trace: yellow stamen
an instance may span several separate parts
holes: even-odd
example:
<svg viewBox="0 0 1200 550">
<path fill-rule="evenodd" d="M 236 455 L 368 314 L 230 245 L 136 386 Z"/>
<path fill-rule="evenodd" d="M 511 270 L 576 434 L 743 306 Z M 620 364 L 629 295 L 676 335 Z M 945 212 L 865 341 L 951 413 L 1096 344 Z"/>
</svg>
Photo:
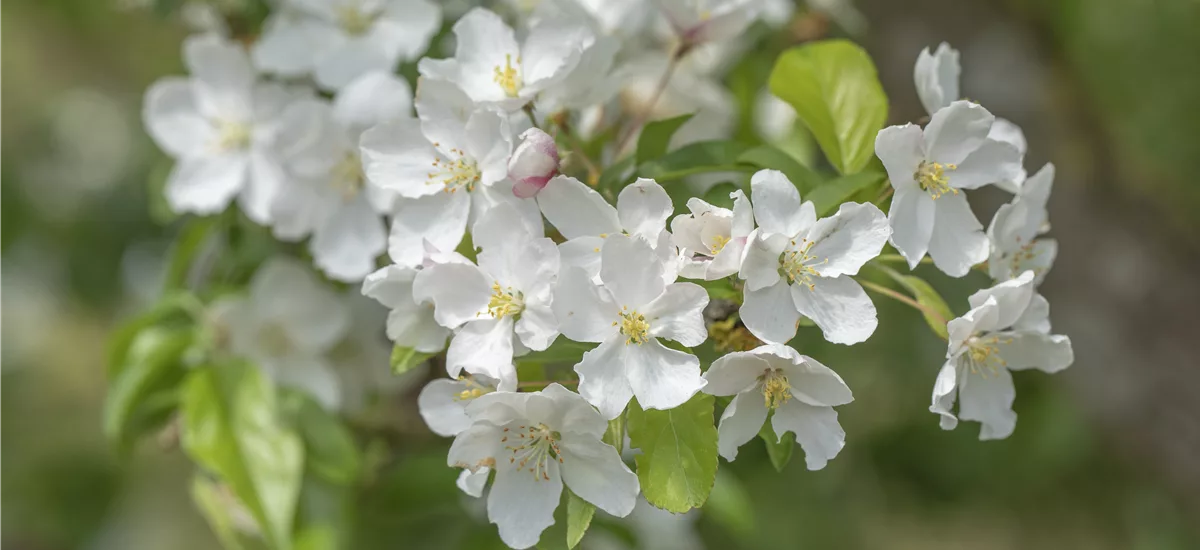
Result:
<svg viewBox="0 0 1200 550">
<path fill-rule="evenodd" d="M 217 148 L 223 151 L 243 149 L 249 146 L 252 136 L 252 129 L 250 125 L 245 123 L 225 121 L 218 121 L 218 127 Z"/>
<path fill-rule="evenodd" d="M 365 184 L 365 177 L 359 155 L 353 151 L 349 151 L 344 156 L 334 167 L 331 172 L 331 185 L 342 194 L 343 198 L 348 200 L 354 197 L 361 191 Z"/>
<path fill-rule="evenodd" d="M 512 451 L 509 464 L 516 464 L 517 470 L 526 469 L 533 475 L 535 481 L 549 480 L 547 462 L 552 460 L 563 464 L 564 460 L 557 442 L 561 437 L 560 433 L 552 430 L 543 423 L 535 426 L 520 426 L 516 428 L 518 439 L 523 444 L 504 447 Z M 507 435 L 501 439 L 502 444 L 507 441 Z M 508 432 L 507 428 L 503 431 Z"/>
<path fill-rule="evenodd" d="M 455 193 L 458 189 L 463 188 L 468 192 L 472 191 L 481 178 L 481 173 L 474 159 L 467 157 L 464 151 L 451 147 L 449 156 L 458 158 L 444 158 L 440 156 L 435 159 L 432 164 L 436 171 L 427 174 L 427 184 L 444 186 L 444 192 Z"/>
<path fill-rule="evenodd" d="M 973 336 L 965 342 L 967 349 L 964 357 L 970 372 L 979 374 L 986 378 L 989 370 L 992 374 L 997 374 L 999 369 L 1007 367 L 1007 362 L 999 356 L 999 349 L 998 344 L 1008 344 L 1012 342 L 1012 338 L 1001 338 L 997 336 L 982 337 Z"/>
<path fill-rule="evenodd" d="M 505 288 L 501 286 L 499 282 L 494 282 L 492 289 L 493 293 L 488 303 L 488 313 L 494 318 L 502 318 L 506 316 L 515 316 L 520 314 L 523 310 L 525 306 L 522 293 L 514 290 L 510 287 Z"/>
<path fill-rule="evenodd" d="M 457 394 L 455 398 L 460 401 L 468 401 L 479 397 L 488 393 L 491 393 L 494 389 L 481 384 L 471 375 L 459 376 L 458 380 L 466 383 L 467 388 Z"/>
<path fill-rule="evenodd" d="M 957 166 L 953 164 L 942 164 L 934 162 L 922 161 L 914 175 L 915 179 L 923 190 L 930 194 L 931 198 L 936 199 L 947 193 L 958 194 L 958 190 L 950 186 L 946 172 L 956 170 Z"/>
<path fill-rule="evenodd" d="M 762 391 L 764 396 L 765 406 L 770 409 L 775 409 L 792 398 L 790 391 L 790 384 L 785 374 L 779 369 L 768 369 L 760 378 Z"/>
<path fill-rule="evenodd" d="M 513 66 L 511 54 L 505 54 L 506 59 L 504 67 L 496 66 L 494 69 L 494 80 L 503 90 L 508 97 L 517 97 L 519 91 L 523 84 L 518 68 Z M 520 59 L 518 56 L 516 64 L 520 65 Z"/>
<path fill-rule="evenodd" d="M 718 235 L 712 238 L 713 243 L 709 246 L 711 255 L 715 256 L 722 250 L 724 246 L 730 242 L 731 238 L 726 236 Z"/>
<path fill-rule="evenodd" d="M 828 259 L 821 261 L 808 253 L 816 242 L 804 239 L 802 246 L 787 250 L 780 256 L 780 267 L 781 275 L 786 277 L 793 284 L 807 286 L 810 290 L 814 289 L 813 277 L 821 276 L 814 266 L 827 263 Z M 796 246 L 795 240 L 791 245 Z"/>
<path fill-rule="evenodd" d="M 644 316 L 636 311 L 628 311 L 627 308 L 622 308 L 620 327 L 620 333 L 625 335 L 627 338 L 626 344 L 643 344 L 647 342 L 650 337 L 649 333 L 650 327 Z"/>
<path fill-rule="evenodd" d="M 336 8 L 336 15 L 339 26 L 348 34 L 355 36 L 359 36 L 364 34 L 368 31 L 375 20 L 376 16 L 364 12 L 354 5 L 341 5 Z"/>
</svg>

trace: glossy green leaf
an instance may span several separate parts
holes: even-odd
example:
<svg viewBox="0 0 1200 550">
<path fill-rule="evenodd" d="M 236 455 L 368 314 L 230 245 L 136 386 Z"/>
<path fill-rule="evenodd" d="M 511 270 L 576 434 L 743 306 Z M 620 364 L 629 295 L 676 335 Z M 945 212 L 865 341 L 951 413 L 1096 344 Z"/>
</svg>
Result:
<svg viewBox="0 0 1200 550">
<path fill-rule="evenodd" d="M 390 364 L 392 372 L 397 375 L 403 374 L 418 366 L 436 354 L 425 353 L 417 351 L 413 348 L 396 345 L 393 348 L 390 358 Z"/>
<path fill-rule="evenodd" d="M 567 494 L 567 546 L 570 550 L 577 546 L 589 527 L 595 512 L 595 506 L 579 497 L 568 489 Z"/>
<path fill-rule="evenodd" d="M 812 201 L 818 216 L 825 216 L 833 212 L 842 204 L 858 193 L 879 185 L 886 178 L 883 174 L 872 172 L 864 172 L 842 177 L 827 181 L 806 196 L 801 196 L 805 200 Z"/>
<path fill-rule="evenodd" d="M 671 410 L 643 410 L 632 401 L 627 412 L 627 427 L 632 447 L 642 449 L 642 454 L 636 457 L 637 473 L 644 496 L 654 506 L 676 513 L 681 513 L 703 505 L 711 492 L 717 471 L 717 431 L 713 420 L 714 400 L 712 396 L 700 393 L 684 404 Z"/>
<path fill-rule="evenodd" d="M 303 475 L 304 447 L 301 438 L 279 420 L 274 387 L 258 368 L 244 363 L 234 362 L 192 370 L 185 382 L 182 397 L 182 447 L 194 461 L 228 485 L 256 520 L 269 546 L 277 550 L 291 550 L 291 532 Z"/>
<path fill-rule="evenodd" d="M 760 145 L 747 150 L 738 157 L 738 162 L 751 165 L 757 168 L 779 170 L 797 187 L 802 197 L 822 184 L 823 180 L 821 177 L 787 153 L 775 147 L 767 145 Z"/>
<path fill-rule="evenodd" d="M 281 409 L 291 428 L 297 432 L 304 442 L 306 467 L 312 474 L 330 483 L 343 486 L 351 486 L 358 482 L 362 473 L 362 454 L 351 432 L 336 415 L 326 410 L 310 396 L 299 391 L 285 390 L 281 393 Z"/>
<path fill-rule="evenodd" d="M 782 472 L 791 459 L 796 446 L 794 433 L 790 432 L 786 432 L 782 438 L 778 438 L 774 431 L 769 417 L 760 430 L 759 437 L 764 441 L 770 461 L 777 471 Z"/>
<path fill-rule="evenodd" d="M 107 353 L 107 373 L 110 380 L 116 379 L 122 369 L 127 366 L 126 357 L 133 343 L 142 331 L 155 325 L 186 326 L 192 322 L 187 313 L 187 302 L 191 301 L 198 304 L 193 297 L 185 293 L 173 293 L 165 296 L 146 311 L 126 322 L 110 335 Z"/>
<path fill-rule="evenodd" d="M 815 137 L 829 161 L 841 173 L 847 175 L 856 173 L 863 169 L 873 156 L 875 137 L 887 119 L 888 103 L 871 58 L 862 48 L 846 40 L 837 39 L 813 42 L 785 51 L 777 60 L 769 80 L 770 91 L 791 105 Z"/>
<path fill-rule="evenodd" d="M 637 168 L 640 177 L 653 178 L 660 184 L 697 174 L 716 172 L 747 172 L 755 170 L 753 166 L 739 163 L 737 158 L 749 148 L 745 144 L 731 141 L 704 141 L 686 145 L 667 154 L 656 160 L 644 163 Z"/>
<path fill-rule="evenodd" d="M 158 426 L 169 416 L 177 401 L 176 392 L 185 372 L 182 357 L 194 341 L 195 332 L 190 328 L 151 327 L 137 333 L 128 347 L 114 378 L 110 380 L 103 412 L 103 427 L 106 437 L 122 452 L 128 451 L 139 435 Z"/>
<path fill-rule="evenodd" d="M 670 118 L 651 122 L 646 124 L 640 133 L 635 154 L 636 164 L 641 164 L 662 157 L 667 152 L 671 138 L 680 127 L 692 118 L 693 114 L 686 114 Z"/>
</svg>

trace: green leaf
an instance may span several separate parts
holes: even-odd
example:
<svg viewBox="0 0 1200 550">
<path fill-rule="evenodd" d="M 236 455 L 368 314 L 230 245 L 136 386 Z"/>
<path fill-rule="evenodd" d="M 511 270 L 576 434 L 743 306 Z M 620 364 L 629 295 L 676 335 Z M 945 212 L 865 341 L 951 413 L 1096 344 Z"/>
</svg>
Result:
<svg viewBox="0 0 1200 550">
<path fill-rule="evenodd" d="M 579 497 L 567 489 L 567 546 L 569 550 L 577 546 L 589 527 L 595 512 L 595 506 Z"/>
<path fill-rule="evenodd" d="M 291 532 L 303 475 L 304 447 L 300 437 L 285 427 L 278 417 L 274 387 L 256 367 L 239 361 L 193 370 L 185 381 L 182 398 L 182 447 L 193 460 L 227 484 L 255 518 L 269 546 L 278 550 L 290 550 Z"/>
<path fill-rule="evenodd" d="M 362 472 L 362 454 L 351 432 L 337 416 L 326 410 L 310 396 L 299 391 L 283 390 L 281 408 L 290 426 L 300 435 L 305 447 L 305 466 L 312 473 L 323 480 L 336 485 L 349 486 L 357 484 Z"/>
<path fill-rule="evenodd" d="M 741 189 L 739 186 L 731 182 L 723 182 L 713 186 L 703 195 L 702 200 L 718 207 L 729 209 L 733 209 L 733 199 L 729 197 L 731 193 Z"/>
<path fill-rule="evenodd" d="M 769 80 L 770 91 L 791 105 L 813 134 L 831 164 L 841 173 L 847 175 L 856 173 L 863 169 L 873 156 L 875 137 L 887 119 L 888 103 L 869 55 L 860 47 L 848 41 L 839 39 L 813 42 L 785 51 L 777 60 Z"/>
<path fill-rule="evenodd" d="M 103 412 L 103 428 L 106 436 L 122 453 L 127 452 L 139 435 L 159 425 L 168 418 L 176 400 L 174 395 L 185 372 L 181 358 L 194 341 L 195 331 L 189 328 L 150 327 L 137 333 L 128 347 L 116 375 L 110 381 Z"/>
<path fill-rule="evenodd" d="M 785 432 L 783 438 L 778 438 L 773 430 L 770 417 L 759 431 L 759 437 L 764 441 L 770 461 L 774 467 L 778 472 L 782 472 L 790 460 L 796 446 L 794 433 L 790 432 Z"/>
<path fill-rule="evenodd" d="M 207 217 L 194 217 L 187 220 L 171 248 L 164 278 L 164 286 L 165 292 L 188 289 L 189 278 L 194 260 L 219 224 L 219 216 L 209 216 Z"/>
<path fill-rule="evenodd" d="M 545 350 L 536 352 L 532 352 L 516 359 L 523 364 L 575 364 L 582 360 L 583 354 L 596 347 L 596 344 L 574 342 L 561 337 L 556 339 L 554 343 Z"/>
<path fill-rule="evenodd" d="M 224 550 L 241 550 L 244 546 L 234 524 L 228 499 L 223 493 L 220 485 L 202 474 L 196 474 L 193 478 L 191 488 L 191 494 L 194 501 L 216 535 Z"/>
<path fill-rule="evenodd" d="M 187 302 L 196 300 L 193 296 L 183 293 L 174 293 L 167 295 L 149 309 L 114 331 L 110 337 L 107 354 L 107 374 L 110 380 L 114 380 L 127 365 L 126 357 L 134 341 L 143 330 L 158 324 L 180 326 L 192 322 L 187 313 Z"/>
<path fill-rule="evenodd" d="M 706 517 L 711 517 L 726 528 L 733 535 L 740 537 L 748 537 L 754 533 L 754 523 L 753 507 L 749 494 L 739 479 L 723 470 L 718 470 L 716 481 L 708 501 L 704 509 Z"/>
<path fill-rule="evenodd" d="M 882 269 L 910 292 L 918 303 L 933 311 L 923 311 L 922 314 L 930 328 L 943 339 L 948 339 L 948 332 L 947 323 L 956 317 L 942 296 L 926 281 L 916 276 L 901 274 L 889 268 Z"/>
<path fill-rule="evenodd" d="M 878 185 L 885 179 L 885 175 L 874 172 L 863 172 L 856 174 L 842 177 L 831 180 L 823 184 L 802 198 L 813 202 L 817 215 L 821 217 L 828 215 L 853 196 L 860 192 Z"/>
<path fill-rule="evenodd" d="M 754 171 L 752 166 L 738 163 L 738 157 L 748 149 L 746 145 L 732 141 L 704 141 L 686 145 L 667 154 L 656 160 L 639 165 L 638 172 L 640 176 L 655 179 L 658 183 L 662 183 L 679 179 L 692 175 L 713 172 L 741 172 Z"/>
<path fill-rule="evenodd" d="M 307 476 L 304 481 L 297 514 L 294 542 L 294 550 L 336 550 L 348 547 L 353 512 L 351 488 L 327 483 L 314 476 Z"/>
<path fill-rule="evenodd" d="M 711 395 L 700 393 L 684 404 L 670 410 L 644 410 L 632 401 L 627 412 L 628 430 L 632 447 L 642 449 L 642 454 L 636 457 L 637 472 L 644 496 L 654 506 L 676 513 L 682 513 L 705 504 L 714 483 L 718 464 L 717 455 L 717 432 L 713 418 L 714 400 Z"/>
<path fill-rule="evenodd" d="M 420 352 L 413 348 L 396 345 L 392 351 L 390 359 L 390 364 L 392 372 L 397 375 L 403 374 L 418 366 L 428 359 L 436 355 L 435 354 Z"/>
<path fill-rule="evenodd" d="M 747 150 L 738 157 L 738 162 L 755 166 L 757 168 L 779 170 L 797 187 L 802 197 L 822 184 L 823 180 L 820 176 L 802 164 L 791 155 L 775 147 L 767 145 L 761 145 Z"/>
<path fill-rule="evenodd" d="M 628 156 L 604 169 L 601 174 L 597 184 L 597 190 L 615 192 L 623 188 L 633 177 L 633 171 L 636 159 L 632 156 Z"/>
<path fill-rule="evenodd" d="M 670 118 L 651 122 L 646 124 L 640 134 L 636 149 L 635 158 L 638 165 L 661 157 L 667 153 L 670 140 L 676 131 L 695 114 L 686 114 Z"/>
<path fill-rule="evenodd" d="M 608 421 L 608 425 L 602 441 L 612 446 L 620 455 L 623 451 L 626 430 L 626 418 L 624 414 L 618 415 L 618 417 Z"/>
</svg>

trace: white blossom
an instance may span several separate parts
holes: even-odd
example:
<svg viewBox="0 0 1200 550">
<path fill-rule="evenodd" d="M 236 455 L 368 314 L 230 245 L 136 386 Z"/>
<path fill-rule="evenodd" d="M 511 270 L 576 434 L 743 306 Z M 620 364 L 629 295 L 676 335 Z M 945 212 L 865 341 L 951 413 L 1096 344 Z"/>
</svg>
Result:
<svg viewBox="0 0 1200 550">
<path fill-rule="evenodd" d="M 483 249 L 478 255 L 479 265 L 449 263 L 430 266 L 417 273 L 413 285 L 414 299 L 419 302 L 431 302 L 434 306 L 434 318 L 442 326 L 456 330 L 447 353 L 446 364 L 449 375 L 456 378 L 462 370 L 503 380 L 516 378 L 512 357 L 528 350 L 545 350 L 558 335 L 558 324 L 551 309 L 552 290 L 559 267 L 558 249 L 550 239 L 536 237 L 528 232 L 515 209 L 508 205 L 500 205 L 488 212 L 473 229 L 474 243 Z"/>
<path fill-rule="evenodd" d="M 791 431 L 804 451 L 809 470 L 820 470 L 844 447 L 845 434 L 837 420 L 837 414 L 833 407 L 853 402 L 852 393 L 845 383 L 833 370 L 785 345 L 770 344 L 745 352 L 733 352 L 718 359 L 705 374 L 706 385 L 703 391 L 716 396 L 735 396 L 723 413 L 718 426 L 718 446 L 721 456 L 732 462 L 736 457 L 739 447 L 756 437 L 771 411 L 772 430 L 780 440 Z"/>
<path fill-rule="evenodd" d="M 386 73 L 367 73 L 343 88 L 332 104 L 316 99 L 301 101 L 290 106 L 282 116 L 278 149 L 285 160 L 289 182 L 273 201 L 271 210 L 275 235 L 284 240 L 299 240 L 311 234 L 309 245 L 315 264 L 334 280 L 358 282 L 375 268 L 375 259 L 387 249 L 387 231 L 382 216 L 391 212 L 395 198 L 393 193 L 368 184 L 363 174 L 358 145 L 359 139 L 364 130 L 382 122 L 411 117 L 411 91 L 405 81 Z"/>
<path fill-rule="evenodd" d="M 279 115 L 294 96 L 282 87 L 260 82 L 242 47 L 238 44 L 214 34 L 187 37 L 183 47 L 184 61 L 192 76 L 188 78 L 170 77 L 158 81 L 146 91 L 143 116 L 148 133 L 167 154 L 177 160 L 166 182 L 165 197 L 172 210 L 204 215 L 220 212 L 237 196 L 246 215 L 259 224 L 269 223 L 269 205 L 284 178 L 281 167 L 272 150 Z"/>
<path fill-rule="evenodd" d="M 877 156 L 882 160 L 895 191 L 888 216 L 892 231 L 890 242 L 907 260 L 910 268 L 914 268 L 928 252 L 936 266 L 948 275 L 961 278 L 974 265 L 987 259 L 988 245 L 982 226 L 970 208 L 963 190 L 976 188 L 997 181 L 997 175 L 1010 169 L 1013 161 L 989 157 L 967 165 L 964 161 L 983 145 L 994 118 L 984 107 L 965 101 L 956 101 L 934 114 L 925 129 L 912 124 L 888 127 L 879 132 L 875 146 Z"/>
<path fill-rule="evenodd" d="M 833 216 L 817 220 L 812 202 L 803 203 L 795 187 L 781 172 L 763 169 L 752 177 L 753 211 L 759 227 L 750 237 L 739 276 L 745 280 L 745 298 L 739 315 L 749 331 L 766 342 L 785 343 L 793 337 L 801 316 L 811 319 L 822 331 L 826 340 L 844 345 L 865 341 L 877 327 L 876 308 L 860 285 L 852 278 L 867 261 L 879 254 L 889 234 L 884 214 L 872 204 L 844 203 Z"/>
<path fill-rule="evenodd" d="M 1049 308 L 1044 298 L 1034 293 L 1034 273 L 1027 271 L 1016 278 L 977 292 L 968 299 L 972 310 L 948 323 L 949 343 L 946 362 L 936 378 L 930 411 L 941 415 L 942 429 L 955 429 L 959 419 L 981 422 L 980 440 L 1007 438 L 1015 428 L 1016 414 L 1012 409 L 1015 392 L 1010 371 L 1036 368 L 1052 374 L 1068 367 L 1075 360 L 1069 337 L 1049 334 Z M 959 404 L 957 417 L 952 411 L 957 396 Z"/>
<path fill-rule="evenodd" d="M 327 90 L 338 90 L 364 74 L 377 71 L 392 72 L 400 61 L 416 59 L 428 46 L 431 39 L 441 25 L 441 7 L 431 0 L 285 0 L 282 7 L 266 21 L 261 39 L 256 44 L 252 54 L 256 65 L 267 72 L 293 78 L 311 74 L 320 87 Z"/>
<path fill-rule="evenodd" d="M 578 497 L 617 517 L 624 517 L 633 510 L 639 491 L 638 478 L 622 461 L 615 449 L 601 441 L 608 424 L 584 399 L 557 384 L 551 384 L 542 391 L 529 393 L 493 392 L 475 399 L 466 409 L 472 425 L 457 435 L 448 455 L 448 465 L 478 471 L 488 467 L 496 471 L 488 498 L 487 507 L 489 520 L 498 526 L 501 539 L 512 548 L 528 548 L 537 543 L 542 531 L 554 523 L 554 512 L 559 504 L 564 484 Z"/>
<path fill-rule="evenodd" d="M 425 422 L 433 432 L 444 437 L 453 437 L 470 427 L 471 421 L 467 414 L 467 406 L 477 398 L 495 391 L 516 392 L 516 379 L 497 379 L 482 375 L 467 374 L 454 379 L 443 378 L 431 381 L 423 388 L 418 397 L 418 410 Z"/>
<path fill-rule="evenodd" d="M 340 408 L 342 401 L 341 382 L 327 355 L 346 335 L 351 323 L 351 317 L 344 301 L 330 289 L 324 286 L 302 265 L 292 260 L 274 259 L 261 266 L 251 281 L 247 296 L 219 302 L 214 306 L 221 333 L 227 340 L 230 351 L 253 361 L 277 383 L 306 391 L 328 409 Z"/>
<path fill-rule="evenodd" d="M 520 135 L 521 142 L 511 156 L 508 166 L 508 178 L 513 181 L 513 194 L 521 199 L 535 196 L 559 170 L 560 160 L 558 149 L 553 137 L 538 128 L 530 128 Z"/>
<path fill-rule="evenodd" d="M 741 34 L 758 16 L 759 0 L 655 0 L 683 45 L 690 45 L 731 40 Z"/>
<path fill-rule="evenodd" d="M 615 235 L 603 242 L 600 277 L 602 285 L 596 286 L 587 272 L 577 267 L 564 267 L 555 294 L 553 308 L 563 335 L 578 342 L 597 342 L 599 346 L 587 352 L 575 367 L 579 377 L 579 392 L 607 418 L 617 417 L 635 395 L 642 408 L 671 409 L 687 401 L 705 384 L 700 376 L 699 361 L 694 355 L 668 348 L 658 338 L 667 338 L 689 347 L 700 345 L 708 338 L 702 313 L 709 300 L 704 288 L 691 283 L 665 283 L 656 253 L 644 239 Z"/>
<path fill-rule="evenodd" d="M 664 189 L 652 179 L 641 178 L 622 189 L 618 196 L 616 208 L 609 204 L 598 192 L 572 177 L 560 175 L 550 180 L 537 196 L 537 203 L 546 219 L 568 240 L 559 246 L 564 266 L 582 267 L 593 278 L 600 273 L 601 248 L 608 237 L 622 234 L 644 239 L 654 250 L 663 269 L 662 273 L 665 283 L 673 282 L 678 274 L 679 262 L 677 252 L 666 229 L 666 221 L 673 211 L 671 200 Z"/>
<path fill-rule="evenodd" d="M 988 235 L 991 246 L 991 253 L 988 263 L 989 273 L 995 281 L 1000 282 L 1014 278 L 1028 269 L 1035 273 L 1034 282 L 1035 286 L 1040 284 L 1049 270 L 1057 254 L 1058 244 L 1055 239 L 1039 238 L 1049 227 L 1047 205 L 1055 173 L 1054 165 L 1048 163 L 1042 169 L 1026 180 L 1012 202 L 1000 207 L 988 228 Z"/>
<path fill-rule="evenodd" d="M 546 21 L 532 28 L 522 44 L 518 44 L 513 30 L 494 13 L 481 7 L 470 11 L 455 23 L 453 29 L 456 39 L 456 56 L 446 59 L 423 58 L 418 66 L 422 77 L 448 81 L 456 85 L 476 103 L 514 111 L 527 104 L 540 92 L 563 80 L 579 62 L 584 42 L 594 39 L 585 26 L 558 21 Z"/>
<path fill-rule="evenodd" d="M 989 182 L 1015 194 L 1027 176 L 1022 165 L 1027 146 L 1023 131 L 1015 124 L 997 116 L 983 143 L 960 164 L 968 170 L 975 164 L 1001 165 L 1004 169 L 993 174 L 995 181 Z M 919 97 L 926 110 L 931 116 L 960 98 L 959 83 L 961 70 L 958 52 L 943 41 L 932 54 L 927 47 L 922 50 L 914 67 L 914 79 Z"/>
<path fill-rule="evenodd" d="M 684 277 L 711 280 L 720 279 L 734 274 L 739 271 L 748 239 L 754 228 L 754 219 L 750 202 L 740 189 L 729 194 L 734 203 L 733 210 L 717 207 L 695 197 L 688 200 L 687 205 L 691 213 L 677 216 L 672 220 L 671 227 L 673 241 L 684 259 L 679 274 Z"/>
</svg>

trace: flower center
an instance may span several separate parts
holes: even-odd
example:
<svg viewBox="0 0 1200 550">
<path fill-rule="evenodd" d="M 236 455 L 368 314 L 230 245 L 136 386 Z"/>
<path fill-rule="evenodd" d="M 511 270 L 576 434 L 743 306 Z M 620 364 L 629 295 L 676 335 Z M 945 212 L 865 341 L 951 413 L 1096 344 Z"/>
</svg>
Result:
<svg viewBox="0 0 1200 550">
<path fill-rule="evenodd" d="M 724 246 L 730 242 L 731 238 L 723 235 L 717 235 L 712 238 L 712 242 L 709 246 L 710 251 L 713 256 L 717 255 L 724 247 Z"/>
<path fill-rule="evenodd" d="M 502 89 L 508 97 L 517 97 L 519 91 L 523 84 L 518 68 L 513 66 L 511 54 L 505 54 L 506 59 L 504 67 L 494 66 L 494 80 Z M 520 63 L 520 59 L 518 56 L 517 60 L 518 66 Z"/>
<path fill-rule="evenodd" d="M 365 179 L 359 155 L 353 151 L 348 151 L 343 157 L 333 168 L 331 172 L 331 186 L 342 194 L 343 198 L 348 200 L 354 197 L 361 191 L 365 184 Z"/>
<path fill-rule="evenodd" d="M 811 291 L 814 287 L 813 277 L 819 276 L 819 272 L 814 267 L 828 262 L 828 259 L 821 261 L 808 253 L 815 243 L 804 238 L 803 245 L 784 251 L 780 258 L 780 271 L 782 276 L 786 276 L 790 283 L 807 286 Z M 790 243 L 795 247 L 797 242 L 793 241 Z"/>
<path fill-rule="evenodd" d="M 474 376 L 469 375 L 459 376 L 458 380 L 466 383 L 466 388 L 455 396 L 455 399 L 459 401 L 469 401 L 496 390 L 495 389 L 485 385 L 476 380 Z"/>
<path fill-rule="evenodd" d="M 500 282 L 494 282 L 492 289 L 492 294 L 488 304 L 488 313 L 494 318 L 502 318 L 506 316 L 515 316 L 521 313 L 525 306 L 522 293 L 509 287 L 501 287 Z"/>
<path fill-rule="evenodd" d="M 1025 267 L 1026 262 L 1031 262 L 1037 258 L 1038 254 L 1034 248 L 1036 239 L 1022 245 L 1017 251 L 1009 254 L 1008 258 L 1010 270 L 1014 273 L 1020 273 L 1028 269 L 1033 270 L 1037 275 L 1045 269 L 1042 267 Z"/>
<path fill-rule="evenodd" d="M 293 343 L 282 325 L 276 322 L 269 322 L 261 326 L 257 335 L 262 350 L 270 357 L 282 357 L 287 355 L 292 351 L 294 347 Z"/>
<path fill-rule="evenodd" d="M 982 337 L 978 336 L 973 336 L 966 341 L 967 350 L 964 357 L 970 372 L 986 377 L 989 371 L 993 374 L 997 373 L 998 369 L 1007 367 L 1007 362 L 999 356 L 999 349 L 998 344 L 1012 343 L 1012 339 L 1003 339 L 997 336 Z"/>
<path fill-rule="evenodd" d="M 647 342 L 650 337 L 649 333 L 650 327 L 644 316 L 635 310 L 630 311 L 624 306 L 620 314 L 621 318 L 620 324 L 620 333 L 626 336 L 626 344 L 643 344 Z"/>
<path fill-rule="evenodd" d="M 338 25 L 348 34 L 354 36 L 359 36 L 365 34 L 370 28 L 376 19 L 376 15 L 365 13 L 358 6 L 351 4 L 338 6 L 336 9 L 336 14 Z"/>
<path fill-rule="evenodd" d="M 465 188 L 468 192 L 473 191 L 474 187 L 481 179 L 481 173 L 474 159 L 467 157 L 464 151 L 451 147 L 450 152 L 456 159 L 444 158 L 440 156 L 435 159 L 432 164 L 436 170 L 427 174 L 427 184 L 442 184 L 446 192 L 453 193 L 460 188 Z M 434 143 L 435 147 L 439 144 Z"/>
<path fill-rule="evenodd" d="M 928 193 L 934 200 L 947 193 L 958 194 L 958 189 L 950 187 L 946 172 L 956 170 L 957 166 L 953 164 L 942 164 L 934 162 L 922 161 L 913 177 L 922 189 Z"/>
<path fill-rule="evenodd" d="M 766 407 L 770 409 L 775 409 L 792 398 L 790 391 L 790 384 L 785 374 L 779 369 L 768 369 L 764 374 L 759 377 Z"/>
<path fill-rule="evenodd" d="M 224 151 L 243 149 L 250 145 L 252 134 L 252 129 L 250 125 L 240 122 L 220 121 L 217 123 L 218 129 L 217 148 Z"/>
<path fill-rule="evenodd" d="M 501 439 L 501 443 L 507 443 L 515 436 L 514 445 L 505 445 L 507 449 L 511 450 L 510 464 L 515 464 L 518 470 L 527 469 L 533 476 L 535 480 L 549 480 L 547 461 L 557 460 L 560 464 L 564 461 L 557 442 L 562 436 L 544 424 L 539 423 L 535 426 L 520 426 L 510 431 L 510 428 L 504 428 L 505 435 Z"/>
</svg>

